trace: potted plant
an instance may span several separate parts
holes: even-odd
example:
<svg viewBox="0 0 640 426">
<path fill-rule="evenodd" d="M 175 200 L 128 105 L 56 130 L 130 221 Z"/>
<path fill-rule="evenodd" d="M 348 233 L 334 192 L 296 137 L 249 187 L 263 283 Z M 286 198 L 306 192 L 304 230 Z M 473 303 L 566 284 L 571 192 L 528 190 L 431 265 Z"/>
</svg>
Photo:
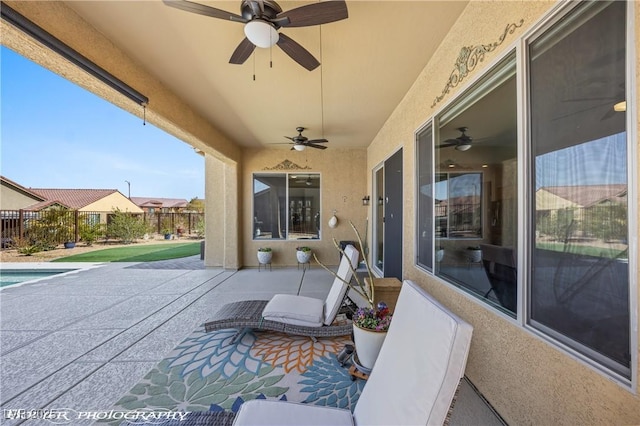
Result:
<svg viewBox="0 0 640 426">
<path fill-rule="evenodd" d="M 477 246 L 471 246 L 467 247 L 469 261 L 473 263 L 477 263 L 481 262 L 482 258 L 482 252 L 480 246 L 475 245 Z"/>
<path fill-rule="evenodd" d="M 392 314 L 385 303 L 381 301 L 375 306 L 374 301 L 374 286 L 364 283 L 352 267 L 354 283 L 343 281 L 366 301 L 367 306 L 359 308 L 353 318 L 353 326 L 354 340 L 358 361 L 358 367 L 362 367 L 366 370 L 370 370 L 373 366 L 386 336 L 392 318 Z M 364 252 L 362 240 L 359 233 L 354 224 L 349 222 L 357 237 L 360 253 Z M 375 281 L 366 256 L 363 256 L 364 262 L 371 284 Z M 315 261 L 337 278 L 336 273 L 320 262 L 314 254 Z M 343 250 L 334 238 L 334 246 L 344 255 Z"/>
<path fill-rule="evenodd" d="M 358 364 L 368 370 L 372 369 L 386 336 L 390 324 L 393 316 L 384 302 L 379 302 L 375 308 L 364 307 L 358 308 L 353 318 L 354 330 L 353 336 L 358 358 Z"/>
<path fill-rule="evenodd" d="M 172 234 L 170 229 L 169 228 L 166 228 L 162 229 L 161 233 L 164 234 L 164 239 L 166 240 L 170 240 Z"/>
<path fill-rule="evenodd" d="M 297 261 L 302 264 L 310 263 L 309 262 L 312 254 L 312 250 L 311 248 L 306 246 L 301 246 L 303 247 L 296 247 L 296 253 Z"/>
<path fill-rule="evenodd" d="M 270 264 L 272 259 L 272 249 L 269 247 L 259 247 L 257 253 L 257 257 L 260 264 Z"/>
</svg>

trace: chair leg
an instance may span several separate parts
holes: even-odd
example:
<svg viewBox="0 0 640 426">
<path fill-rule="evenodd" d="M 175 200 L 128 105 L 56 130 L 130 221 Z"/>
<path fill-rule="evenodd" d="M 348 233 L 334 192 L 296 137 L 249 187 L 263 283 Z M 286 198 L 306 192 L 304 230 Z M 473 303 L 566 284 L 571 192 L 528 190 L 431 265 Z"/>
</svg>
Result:
<svg viewBox="0 0 640 426">
<path fill-rule="evenodd" d="M 238 331 L 233 337 L 231 341 L 232 344 L 234 344 L 243 339 L 246 334 L 250 332 L 251 332 L 251 328 L 245 328 L 247 327 L 238 330 Z"/>
</svg>

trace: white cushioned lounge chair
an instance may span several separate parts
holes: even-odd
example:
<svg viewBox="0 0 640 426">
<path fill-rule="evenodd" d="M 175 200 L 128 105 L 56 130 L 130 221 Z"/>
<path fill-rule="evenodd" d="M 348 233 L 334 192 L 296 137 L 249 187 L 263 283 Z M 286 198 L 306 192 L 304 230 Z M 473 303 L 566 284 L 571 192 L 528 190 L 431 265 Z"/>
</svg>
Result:
<svg viewBox="0 0 640 426">
<path fill-rule="evenodd" d="M 276 425 L 280 426 L 325 425 L 441 425 L 448 421 L 456 391 L 464 373 L 473 327 L 449 311 L 413 282 L 405 280 L 398 299 L 392 323 L 376 363 L 358 401 L 353 414 L 348 410 L 272 400 L 254 400 L 244 403 L 236 415 L 233 425 Z"/>
<path fill-rule="evenodd" d="M 331 288 L 326 299 L 322 300 L 304 296 L 287 294 L 277 294 L 270 300 L 255 300 L 235 302 L 224 305 L 205 325 L 205 330 L 209 332 L 222 329 L 237 328 L 241 330 L 252 329 L 259 329 L 284 332 L 290 334 L 314 337 L 323 337 L 347 335 L 352 332 L 352 324 L 346 324 L 334 325 L 333 323 L 344 300 L 348 288 L 348 284 L 358 263 L 359 253 L 352 245 L 348 245 L 345 249 Z"/>
</svg>

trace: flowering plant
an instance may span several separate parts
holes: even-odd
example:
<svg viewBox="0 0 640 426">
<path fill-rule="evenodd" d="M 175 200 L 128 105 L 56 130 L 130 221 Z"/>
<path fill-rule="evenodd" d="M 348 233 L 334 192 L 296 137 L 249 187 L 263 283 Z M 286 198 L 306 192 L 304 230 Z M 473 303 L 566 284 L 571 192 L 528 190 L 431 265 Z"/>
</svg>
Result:
<svg viewBox="0 0 640 426">
<path fill-rule="evenodd" d="M 361 328 L 379 331 L 387 331 L 391 322 L 392 316 L 387 306 L 384 302 L 379 302 L 376 309 L 359 307 L 353 317 L 353 321 L 355 325 Z"/>
</svg>

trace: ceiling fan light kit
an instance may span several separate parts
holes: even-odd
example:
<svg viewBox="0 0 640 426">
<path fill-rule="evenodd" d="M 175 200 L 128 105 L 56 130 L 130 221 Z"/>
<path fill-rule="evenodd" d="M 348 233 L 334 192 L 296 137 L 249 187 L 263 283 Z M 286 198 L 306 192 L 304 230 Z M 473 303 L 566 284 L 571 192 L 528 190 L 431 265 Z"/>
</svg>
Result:
<svg viewBox="0 0 640 426">
<path fill-rule="evenodd" d="M 265 48 L 269 48 L 276 44 L 279 39 L 279 35 L 274 26 L 266 21 L 260 19 L 256 19 L 245 24 L 244 31 L 246 36 L 256 47 Z"/>
<path fill-rule="evenodd" d="M 296 144 L 292 147 L 297 151 L 303 151 L 306 149 L 306 145 Z"/>
</svg>

